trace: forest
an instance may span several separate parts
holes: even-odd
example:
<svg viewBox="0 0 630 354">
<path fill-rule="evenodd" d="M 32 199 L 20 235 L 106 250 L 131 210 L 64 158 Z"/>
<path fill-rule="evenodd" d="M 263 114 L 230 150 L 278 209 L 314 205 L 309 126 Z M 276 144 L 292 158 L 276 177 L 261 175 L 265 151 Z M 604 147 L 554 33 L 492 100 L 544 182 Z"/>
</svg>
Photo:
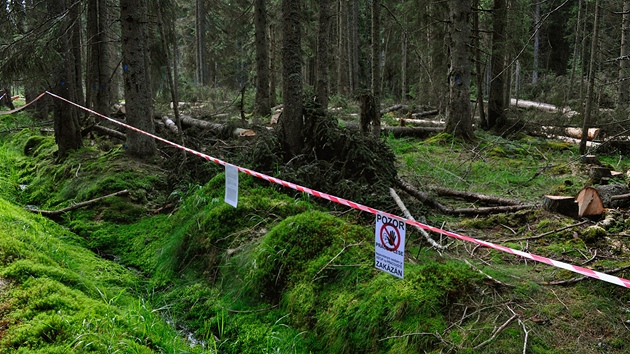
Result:
<svg viewBox="0 0 630 354">
<path fill-rule="evenodd" d="M 627 353 L 630 349 L 630 122 L 630 1 L 623 0 L 336 0 L 304 1 L 286 0 L 4 0 L 0 30 L 0 353 Z M 400 268 L 381 256 L 387 251 L 402 257 Z M 406 242 L 401 240 L 399 229 L 406 229 Z"/>
</svg>

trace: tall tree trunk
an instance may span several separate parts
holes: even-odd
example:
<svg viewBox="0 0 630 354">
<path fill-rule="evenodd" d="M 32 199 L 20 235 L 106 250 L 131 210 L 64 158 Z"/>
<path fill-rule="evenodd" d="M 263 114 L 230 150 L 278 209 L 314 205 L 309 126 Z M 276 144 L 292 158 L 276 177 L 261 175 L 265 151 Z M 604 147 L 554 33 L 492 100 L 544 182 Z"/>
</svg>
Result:
<svg viewBox="0 0 630 354">
<path fill-rule="evenodd" d="M 404 28 L 403 30 L 401 44 L 401 84 L 400 88 L 401 98 L 402 101 L 406 101 L 408 97 L 407 71 L 408 49 L 408 36 L 407 32 Z"/>
<path fill-rule="evenodd" d="M 207 28 L 205 0 L 196 0 L 195 4 L 196 4 L 195 14 L 196 16 L 195 20 L 196 58 L 196 82 L 202 86 L 208 85 L 210 78 L 208 72 L 208 66 L 206 44 L 206 32 Z"/>
<path fill-rule="evenodd" d="M 381 65 L 380 58 L 381 51 L 380 38 L 380 33 L 381 29 L 380 22 L 380 0 L 372 0 L 371 15 L 372 24 L 371 31 L 371 53 L 372 59 L 371 66 L 372 70 L 371 81 L 371 92 L 374 99 L 375 113 L 375 117 L 372 118 L 372 132 L 375 137 L 380 137 L 381 128 L 380 121 L 380 92 L 381 74 L 380 69 Z"/>
<path fill-rule="evenodd" d="M 473 19 L 473 25 L 475 34 L 474 39 L 476 75 L 477 97 L 477 101 L 482 129 L 488 129 L 488 124 L 485 113 L 484 102 L 484 78 L 481 59 L 480 36 L 482 35 L 479 27 L 480 7 L 480 0 L 475 0 L 473 5 L 475 12 Z"/>
<path fill-rule="evenodd" d="M 75 87 L 76 102 L 85 105 L 85 98 L 83 90 L 82 71 L 82 49 L 83 47 L 81 37 L 80 17 L 81 15 L 80 3 L 73 4 L 70 4 L 70 17 L 77 22 L 72 24 L 71 35 L 71 49 L 73 52 L 73 57 L 74 61 L 73 65 L 74 69 Z"/>
<path fill-rule="evenodd" d="M 506 17 L 507 17 L 505 0 L 494 0 L 493 17 L 492 49 L 491 72 L 491 79 L 489 97 L 488 120 L 488 124 L 490 128 L 501 128 L 506 122 L 504 101 L 504 77 L 505 39 Z"/>
<path fill-rule="evenodd" d="M 628 69 L 630 66 L 630 58 L 628 58 L 630 51 L 630 0 L 624 0 L 623 4 L 622 27 L 619 68 L 619 80 L 618 105 L 620 107 L 627 106 L 630 93 L 629 74 Z"/>
<path fill-rule="evenodd" d="M 587 28 L 588 20 L 583 21 L 582 37 L 581 66 L 581 72 L 579 90 L 579 101 L 581 104 L 580 108 L 580 112 L 584 113 L 585 106 L 584 103 L 585 102 L 584 97 L 584 74 L 586 70 L 586 62 L 585 57 L 586 59 L 587 41 L 587 35 L 588 31 Z M 585 3 L 585 9 L 584 18 L 587 19 L 588 17 L 589 2 L 587 0 Z"/>
<path fill-rule="evenodd" d="M 583 132 L 587 132 L 592 125 L 591 113 L 594 99 L 595 73 L 595 68 L 596 68 L 598 40 L 599 34 L 600 0 L 596 0 L 595 5 L 595 10 L 592 36 L 591 43 L 591 51 L 589 68 L 589 72 L 587 92 L 586 106 L 584 114 L 582 130 Z M 586 145 L 588 134 L 583 134 L 580 141 L 579 152 L 582 155 L 586 153 Z"/>
<path fill-rule="evenodd" d="M 282 73 L 284 110 L 280 122 L 282 133 L 281 138 L 284 144 L 285 151 L 287 151 L 291 157 L 301 153 L 304 145 L 304 132 L 302 90 L 301 37 L 301 2 L 293 0 L 282 0 L 282 15 L 283 37 L 282 44 L 282 62 L 283 66 Z"/>
<path fill-rule="evenodd" d="M 147 19 L 147 0 L 120 0 L 122 35 L 122 45 L 123 67 L 127 122 L 132 126 L 149 133 L 154 133 L 153 116 L 153 106 L 150 75 L 148 65 L 149 61 Z M 144 159 L 152 158 L 156 152 L 156 144 L 153 138 L 134 131 L 128 131 L 127 136 L 127 150 L 130 155 Z"/>
<path fill-rule="evenodd" d="M 316 63 L 317 67 L 316 92 L 316 99 L 324 111 L 328 109 L 328 91 L 330 54 L 329 53 L 329 32 L 331 16 L 330 11 L 330 0 L 319 0 L 319 23 L 318 34 L 317 57 Z"/>
<path fill-rule="evenodd" d="M 350 54 L 351 65 L 352 67 L 351 73 L 352 89 L 353 94 L 357 92 L 361 87 L 359 70 L 360 72 L 359 57 L 359 9 L 358 0 L 352 0 L 352 23 L 351 32 L 352 40 Z"/>
<path fill-rule="evenodd" d="M 574 48 L 571 69 L 569 84 L 569 99 L 573 93 L 573 88 L 578 60 L 580 44 L 580 33 L 582 17 L 582 0 L 578 0 L 578 9 L 575 30 Z"/>
<path fill-rule="evenodd" d="M 269 88 L 269 47 L 267 43 L 267 13 L 265 4 L 265 0 L 255 0 L 254 7 L 255 15 L 254 15 L 256 43 L 255 47 L 256 53 L 256 72 L 257 76 L 254 114 L 260 116 L 267 116 L 271 115 L 270 97 Z"/>
<path fill-rule="evenodd" d="M 87 57 L 86 84 L 86 106 L 93 109 L 95 108 L 95 97 L 98 86 L 98 64 L 100 56 L 99 53 L 99 41 L 98 36 L 99 32 L 98 13 L 98 8 L 99 0 L 88 0 L 87 9 L 87 15 L 86 28 L 88 52 Z"/>
<path fill-rule="evenodd" d="M 473 139 L 472 120 L 470 114 L 470 74 L 471 70 L 470 51 L 470 36 L 471 32 L 470 28 L 469 17 L 471 5 L 469 0 L 449 0 L 449 13 L 450 21 L 449 25 L 450 39 L 450 51 L 451 55 L 449 75 L 449 102 L 446 109 L 446 124 L 445 131 L 462 138 L 467 139 Z"/>
<path fill-rule="evenodd" d="M 167 81 L 171 95 L 171 100 L 173 103 L 173 111 L 178 132 L 180 141 L 183 145 L 183 133 L 181 123 L 181 119 L 179 111 L 179 103 L 177 80 L 177 40 L 174 38 L 175 34 L 174 21 L 165 21 L 162 8 L 157 7 L 158 19 L 158 25 L 162 42 L 163 49 L 165 53 L 167 61 L 166 69 L 167 77 Z M 169 43 L 173 44 L 172 60 Z M 163 27 L 168 25 L 170 28 L 169 32 Z M 173 67 L 171 70 L 171 63 Z"/>
<path fill-rule="evenodd" d="M 272 24 L 269 28 L 269 55 L 270 53 L 269 64 L 270 78 L 269 82 L 270 86 L 269 88 L 270 96 L 269 98 L 270 102 L 270 106 L 273 107 L 277 105 L 277 95 L 276 97 L 277 89 L 277 68 L 276 64 L 278 55 L 276 50 L 277 46 L 276 31 L 275 27 Z"/>
<path fill-rule="evenodd" d="M 78 26 L 78 11 L 71 10 L 67 0 L 48 0 L 47 7 L 49 13 L 59 19 L 55 33 L 55 50 L 62 58 L 54 70 L 55 80 L 52 92 L 72 102 L 77 102 L 78 83 L 79 79 L 76 75 L 75 59 L 73 47 L 73 40 L 74 26 Z M 55 139 L 58 146 L 58 159 L 64 159 L 71 150 L 76 150 L 82 146 L 78 110 L 73 106 L 60 100 L 54 100 L 54 115 L 53 119 L 54 125 Z"/>
<path fill-rule="evenodd" d="M 112 57 L 114 56 L 112 46 L 112 31 L 111 26 L 114 21 L 111 14 L 111 0 L 90 0 L 88 4 L 88 19 L 87 23 L 88 51 L 88 61 L 86 91 L 86 104 L 101 114 L 107 114 L 111 105 L 112 99 L 112 95 L 111 82 L 113 74 L 113 69 L 111 65 Z"/>
<path fill-rule="evenodd" d="M 347 0 L 339 0 L 338 5 L 338 50 L 337 91 L 339 95 L 348 96 L 349 92 L 349 78 L 348 41 L 348 26 L 347 24 L 349 16 L 348 11 L 348 5 Z"/>
<path fill-rule="evenodd" d="M 538 80 L 539 70 L 539 32 L 541 25 L 540 11 L 541 11 L 540 5 L 541 1 L 535 0 L 534 19 L 534 31 L 533 58 L 533 62 L 532 83 L 536 84 Z"/>
</svg>

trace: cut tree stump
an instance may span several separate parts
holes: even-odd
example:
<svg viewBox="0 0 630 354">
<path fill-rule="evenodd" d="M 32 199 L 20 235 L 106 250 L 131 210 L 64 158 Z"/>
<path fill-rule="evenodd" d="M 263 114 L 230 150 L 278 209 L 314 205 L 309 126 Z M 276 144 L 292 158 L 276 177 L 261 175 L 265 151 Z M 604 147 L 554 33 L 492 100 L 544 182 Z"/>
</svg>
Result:
<svg viewBox="0 0 630 354">
<path fill-rule="evenodd" d="M 597 166 L 595 166 L 590 169 L 589 173 L 589 177 L 590 177 L 594 184 L 600 184 L 603 178 L 609 178 L 612 176 L 611 171 L 609 168 Z"/>
<path fill-rule="evenodd" d="M 597 156 L 595 155 L 582 155 L 580 159 L 581 163 L 586 164 L 601 166 L 602 165 Z"/>
<path fill-rule="evenodd" d="M 607 208 L 628 207 L 630 204 L 630 196 L 625 196 L 630 194 L 630 190 L 626 184 L 609 184 L 583 188 L 578 194 L 576 200 L 579 206 L 578 211 L 578 216 L 598 216 L 604 213 L 606 207 Z"/>
<path fill-rule="evenodd" d="M 545 195 L 543 203 L 543 209 L 552 212 L 564 215 L 573 218 L 578 218 L 579 206 L 574 197 L 568 196 L 559 196 Z"/>
</svg>

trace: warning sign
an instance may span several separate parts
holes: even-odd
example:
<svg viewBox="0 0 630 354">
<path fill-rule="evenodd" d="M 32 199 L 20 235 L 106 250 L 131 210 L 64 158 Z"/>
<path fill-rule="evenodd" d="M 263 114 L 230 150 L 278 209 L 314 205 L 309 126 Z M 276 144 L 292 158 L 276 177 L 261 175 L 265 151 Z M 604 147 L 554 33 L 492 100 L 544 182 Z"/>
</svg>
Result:
<svg viewBox="0 0 630 354">
<path fill-rule="evenodd" d="M 400 278 L 404 278 L 404 252 L 406 225 L 404 221 L 380 214 L 376 214 L 375 244 L 375 267 Z"/>
</svg>

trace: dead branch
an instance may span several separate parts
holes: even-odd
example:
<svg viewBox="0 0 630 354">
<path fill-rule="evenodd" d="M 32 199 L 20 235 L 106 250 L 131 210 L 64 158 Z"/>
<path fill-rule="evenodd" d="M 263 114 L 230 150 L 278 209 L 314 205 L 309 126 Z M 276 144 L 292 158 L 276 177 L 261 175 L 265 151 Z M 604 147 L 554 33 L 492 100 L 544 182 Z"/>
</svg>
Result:
<svg viewBox="0 0 630 354">
<path fill-rule="evenodd" d="M 127 190 L 124 190 L 117 192 L 90 200 L 72 205 L 68 207 L 58 210 L 50 211 L 30 208 L 26 208 L 26 210 L 34 213 L 38 213 L 44 216 L 51 217 L 58 216 L 69 211 L 85 207 L 91 205 L 107 198 L 128 194 L 130 192 Z"/>
<path fill-rule="evenodd" d="M 586 276 L 582 276 L 582 277 L 573 278 L 566 280 L 560 281 L 546 282 L 542 282 L 543 285 L 567 285 L 575 283 L 591 277 Z M 611 274 L 617 273 L 625 270 L 630 269 L 630 265 L 622 267 L 613 269 L 607 272 L 602 272 L 602 273 L 610 275 Z"/>
<path fill-rule="evenodd" d="M 513 316 L 509 318 L 506 322 L 493 332 L 492 336 L 490 338 L 474 347 L 472 348 L 474 349 L 478 349 L 488 344 L 494 340 L 498 334 L 508 326 L 512 321 L 518 317 L 518 316 L 519 315 L 515 314 Z"/>
<path fill-rule="evenodd" d="M 448 208 L 436 201 L 427 194 L 419 190 L 415 187 L 409 183 L 399 178 L 394 181 L 399 187 L 409 194 L 417 198 L 424 204 L 445 214 L 447 214 L 450 212 Z"/>
<path fill-rule="evenodd" d="M 406 218 L 410 220 L 415 221 L 415 220 L 393 188 L 389 188 L 390 194 L 403 213 Z M 446 249 L 446 247 L 439 244 L 434 240 L 431 237 L 425 230 L 415 225 L 414 225 L 417 230 L 423 235 L 427 242 L 432 245 L 432 247 L 442 250 Z"/>
<path fill-rule="evenodd" d="M 323 271 L 339 256 L 348 248 L 361 245 L 364 242 L 360 242 L 358 243 L 346 245 L 343 247 L 341 251 L 340 251 L 323 267 L 313 276 L 313 280 L 315 280 L 319 274 Z"/>
<path fill-rule="evenodd" d="M 97 131 L 103 134 L 125 141 L 126 139 L 126 134 L 120 132 L 116 130 L 112 129 L 103 126 L 97 125 L 95 125 L 91 127 L 92 130 Z"/>
<path fill-rule="evenodd" d="M 515 288 L 515 286 L 507 283 L 501 282 L 500 280 L 496 279 L 485 273 L 472 264 L 467 260 L 464 260 L 466 264 L 467 264 L 474 270 L 485 276 L 487 280 L 488 280 L 495 285 L 508 287 L 511 288 Z"/>
<path fill-rule="evenodd" d="M 585 220 L 578 223 L 566 226 L 559 229 L 554 230 L 540 234 L 535 236 L 518 238 L 514 239 L 508 239 L 498 240 L 498 242 L 512 242 L 530 240 L 539 239 L 552 234 L 560 232 L 565 230 L 583 225 L 589 222 L 589 220 Z"/>
<path fill-rule="evenodd" d="M 532 204 L 524 204 L 522 205 L 496 206 L 492 207 L 468 208 L 452 209 L 447 212 L 451 215 L 486 215 L 498 213 L 514 212 L 522 210 L 527 209 L 537 208 L 539 206 Z"/>
</svg>

